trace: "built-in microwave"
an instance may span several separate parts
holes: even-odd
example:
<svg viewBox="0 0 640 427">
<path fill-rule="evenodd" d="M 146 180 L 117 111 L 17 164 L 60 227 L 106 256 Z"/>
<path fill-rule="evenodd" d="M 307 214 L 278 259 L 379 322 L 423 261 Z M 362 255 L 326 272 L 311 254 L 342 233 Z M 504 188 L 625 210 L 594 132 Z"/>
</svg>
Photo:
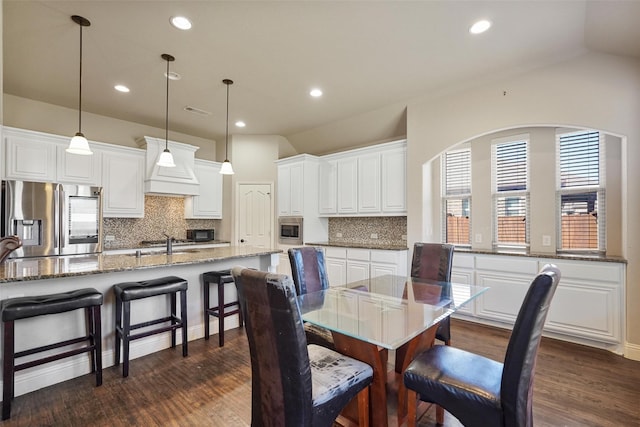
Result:
<svg viewBox="0 0 640 427">
<path fill-rule="evenodd" d="M 279 217 L 279 244 L 298 245 L 303 245 L 303 217 Z"/>
</svg>

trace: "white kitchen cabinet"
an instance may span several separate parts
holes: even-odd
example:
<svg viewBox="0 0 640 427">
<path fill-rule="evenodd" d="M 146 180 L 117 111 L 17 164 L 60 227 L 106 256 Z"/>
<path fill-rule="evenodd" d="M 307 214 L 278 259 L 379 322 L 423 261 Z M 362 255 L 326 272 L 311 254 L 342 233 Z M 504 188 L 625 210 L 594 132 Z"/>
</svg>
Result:
<svg viewBox="0 0 640 427">
<path fill-rule="evenodd" d="M 337 160 L 337 212 L 340 214 L 356 214 L 358 211 L 358 165 L 356 157 L 341 158 Z"/>
<path fill-rule="evenodd" d="M 92 148 L 93 154 L 89 156 L 74 154 L 66 152 L 67 144 L 57 146 L 56 177 L 56 182 L 89 185 L 97 186 L 101 184 L 102 150 L 94 145 Z"/>
<path fill-rule="evenodd" d="M 19 180 L 43 182 L 55 182 L 97 186 L 101 184 L 101 148 L 102 144 L 91 143 L 93 155 L 87 156 L 67 153 L 66 149 L 69 143 L 70 137 L 49 134 L 28 130 L 5 127 L 3 131 L 5 158 L 5 178 Z"/>
<path fill-rule="evenodd" d="M 320 159 L 319 186 L 319 216 L 383 216 L 406 215 L 406 141 L 402 140 L 325 156 Z"/>
<path fill-rule="evenodd" d="M 406 203 L 406 146 L 386 150 L 381 153 L 381 174 L 382 172 L 381 195 L 382 211 L 386 213 L 397 213 L 406 214 L 407 210 Z"/>
<path fill-rule="evenodd" d="M 43 134 L 43 133 L 5 127 L 3 131 L 5 159 L 5 167 L 6 179 L 45 182 L 56 182 L 56 149 L 60 139 L 52 135 Z"/>
<path fill-rule="evenodd" d="M 396 275 L 407 275 L 407 250 L 385 250 L 354 248 L 332 247 L 325 247 L 325 259 L 330 286 L 343 286 L 344 284 L 389 274 Z"/>
<path fill-rule="evenodd" d="M 370 154 L 358 156 L 358 213 L 363 214 L 377 214 L 381 212 L 381 178 L 380 153 L 374 153 Z"/>
<path fill-rule="evenodd" d="M 303 216 L 305 212 L 305 192 L 312 192 L 316 200 L 315 203 L 317 207 L 317 159 L 312 156 L 306 155 L 302 155 L 277 161 L 278 167 L 277 177 L 278 181 L 277 189 L 278 193 L 278 216 Z M 311 170 L 313 173 L 307 173 L 306 169 Z"/>
<path fill-rule="evenodd" d="M 319 166 L 319 186 L 318 190 L 319 200 L 318 206 L 320 215 L 333 215 L 337 213 L 337 160 L 321 160 Z"/>
<path fill-rule="evenodd" d="M 185 196 L 185 219 L 222 219 L 223 184 L 223 176 L 219 173 L 221 168 L 221 163 L 203 160 L 199 159 L 195 159 L 194 171 L 199 183 L 199 196 Z"/>
<path fill-rule="evenodd" d="M 622 262 L 542 258 L 454 252 L 452 275 L 452 281 L 487 286 L 488 290 L 456 314 L 466 319 L 494 325 L 511 327 L 515 321 L 525 295 L 533 279 L 545 264 L 554 264 L 560 269 L 561 279 L 551 304 L 544 328 L 544 334 L 552 337 L 602 348 L 618 353 L 622 352 L 624 344 L 623 328 L 625 315 L 624 301 L 626 265 Z"/>
<path fill-rule="evenodd" d="M 144 192 L 145 154 L 143 150 L 114 146 L 103 150 L 102 159 L 103 212 L 103 217 L 133 217 L 140 218 L 144 217 Z"/>
</svg>

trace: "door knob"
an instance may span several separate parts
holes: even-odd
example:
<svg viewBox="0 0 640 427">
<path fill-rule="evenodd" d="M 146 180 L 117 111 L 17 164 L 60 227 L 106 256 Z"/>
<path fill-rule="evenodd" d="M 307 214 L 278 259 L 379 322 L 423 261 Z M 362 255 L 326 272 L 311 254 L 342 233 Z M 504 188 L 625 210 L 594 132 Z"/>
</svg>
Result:
<svg viewBox="0 0 640 427">
<path fill-rule="evenodd" d="M 241 239 L 240 242 L 243 243 L 246 241 L 243 239 Z"/>
</svg>

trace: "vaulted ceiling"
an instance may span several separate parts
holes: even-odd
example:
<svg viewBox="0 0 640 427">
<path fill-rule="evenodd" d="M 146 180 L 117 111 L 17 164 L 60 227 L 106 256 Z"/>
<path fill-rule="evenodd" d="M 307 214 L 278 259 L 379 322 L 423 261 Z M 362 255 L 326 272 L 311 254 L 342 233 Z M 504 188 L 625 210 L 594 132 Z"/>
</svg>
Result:
<svg viewBox="0 0 640 427">
<path fill-rule="evenodd" d="M 276 134 L 289 137 L 299 151 L 322 153 L 326 148 L 307 146 L 297 135 L 327 124 L 392 105 L 398 108 L 381 119 L 389 128 L 402 129 L 403 115 L 398 113 L 405 100 L 480 82 L 488 77 L 541 66 L 590 50 L 640 57 L 640 1 L 153 1 L 111 1 L 3 0 L 3 39 L 4 91 L 8 94 L 77 109 L 78 89 L 79 27 L 69 17 L 79 14 L 92 22 L 83 31 L 83 110 L 164 129 L 165 112 L 166 64 L 160 54 L 168 53 L 176 57 L 170 68 L 182 77 L 170 85 L 170 130 L 219 141 L 225 133 L 225 77 L 236 81 L 230 88 L 230 122 L 241 119 L 248 125 L 243 129 L 233 128 L 231 133 Z M 482 17 L 494 23 L 489 32 L 473 36 L 467 31 L 471 24 Z M 171 27 L 169 18 L 178 15 L 187 16 L 194 25 L 188 32 Z M 320 87 L 325 94 L 319 99 L 308 96 L 311 88 Z M 125 94 L 114 91 L 114 84 L 125 84 L 131 91 Z M 209 112 L 203 115 L 185 111 L 186 106 Z"/>
</svg>

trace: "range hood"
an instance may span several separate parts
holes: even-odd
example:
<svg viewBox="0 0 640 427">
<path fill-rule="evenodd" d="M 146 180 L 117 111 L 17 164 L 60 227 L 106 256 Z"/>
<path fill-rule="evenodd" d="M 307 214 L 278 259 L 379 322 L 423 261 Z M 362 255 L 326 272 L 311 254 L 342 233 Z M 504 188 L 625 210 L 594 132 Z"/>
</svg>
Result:
<svg viewBox="0 0 640 427">
<path fill-rule="evenodd" d="M 156 163 L 160 155 L 165 148 L 165 140 L 158 138 L 145 136 L 136 141 L 141 148 L 146 148 L 146 158 L 145 165 L 146 169 L 145 180 L 145 193 L 168 195 L 199 195 L 199 182 L 194 172 L 195 160 L 195 153 L 200 147 L 172 141 L 168 141 L 168 147 L 173 156 L 176 167 L 171 168 L 158 166 Z"/>
</svg>

